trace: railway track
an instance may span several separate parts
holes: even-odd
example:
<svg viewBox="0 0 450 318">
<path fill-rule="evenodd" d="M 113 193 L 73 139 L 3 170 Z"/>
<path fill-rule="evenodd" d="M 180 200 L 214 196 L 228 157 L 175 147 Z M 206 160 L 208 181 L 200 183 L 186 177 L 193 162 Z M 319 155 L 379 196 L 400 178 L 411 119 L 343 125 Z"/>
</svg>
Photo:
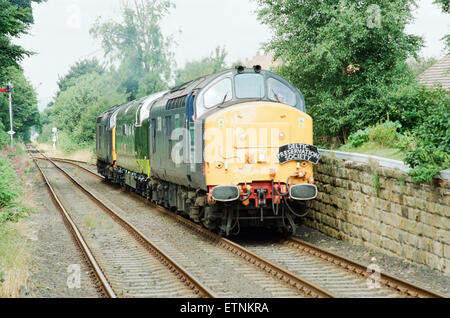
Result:
<svg viewBox="0 0 450 318">
<path fill-rule="evenodd" d="M 310 244 L 292 237 L 279 242 L 268 244 L 258 244 L 246 243 L 241 245 L 221 237 L 184 218 L 151 203 L 137 195 L 133 194 L 134 197 L 144 201 L 153 208 L 166 215 L 201 235 L 217 246 L 244 260 L 265 273 L 271 275 L 305 295 L 311 297 L 404 297 L 439 298 L 444 296 L 426 290 L 412 284 L 380 272 L 380 288 L 370 289 L 367 285 L 367 280 L 371 274 L 367 271 L 367 267 L 329 252 L 320 249 Z M 104 178 L 94 172 L 79 165 L 75 162 L 60 160 L 63 162 L 76 166 L 100 180 Z"/>
<path fill-rule="evenodd" d="M 226 252 L 238 257 L 240 261 L 234 261 L 237 265 L 232 264 L 244 275 L 253 276 L 269 290 L 274 291 L 274 295 L 280 297 L 294 297 L 298 296 L 307 297 L 333 297 L 335 296 L 284 269 L 259 257 L 229 241 L 224 245 L 220 237 L 207 231 L 203 231 L 203 236 L 207 241 L 207 243 L 197 242 L 196 244 L 207 250 L 210 255 L 216 253 L 217 248 L 224 249 Z M 76 169 L 82 170 L 88 174 L 98 179 L 103 179 L 102 177 L 88 169 L 70 161 L 58 160 L 58 162 L 77 166 Z M 249 270 L 242 266 L 242 262 L 250 264 L 253 269 Z M 259 268 L 263 275 L 254 273 L 254 267 Z M 228 293 L 221 296 L 235 297 L 236 295 Z M 200 226 L 198 229 L 204 230 Z M 81 186 L 80 182 L 76 182 Z"/>
<path fill-rule="evenodd" d="M 295 273 L 301 273 L 303 277 L 340 297 L 386 297 L 391 298 L 402 297 L 425 298 L 441 298 L 442 296 L 384 273 L 380 272 L 378 276 L 372 276 L 373 272 L 367 270 L 367 266 L 358 263 L 329 252 L 294 237 L 292 237 L 276 242 L 249 242 L 243 243 L 243 246 L 252 251 L 278 263 Z"/>
<path fill-rule="evenodd" d="M 41 174 L 71 231 L 74 235 L 100 286 L 102 296 L 110 297 L 204 297 L 211 298 L 215 296 L 212 292 L 150 241 L 135 228 L 117 215 L 97 198 L 89 193 L 53 162 L 41 154 L 43 158 L 33 158 L 36 165 Z M 89 230 L 85 223 L 92 220 L 86 217 L 91 217 L 101 221 L 101 226 L 105 229 Z M 52 180 L 65 179 L 71 181 L 71 188 L 55 185 L 56 181 L 51 181 L 49 175 L 53 176 Z M 67 193 L 76 198 L 78 209 L 73 206 L 66 208 L 68 202 Z M 38 164 L 39 160 L 49 163 L 57 170 Z M 110 217 L 104 218 L 104 212 L 108 213 Z M 82 191 L 73 191 L 74 186 Z M 58 178 L 62 174 L 64 178 Z M 89 202 L 84 201 L 87 197 Z"/>
<path fill-rule="evenodd" d="M 77 164 L 82 164 L 94 167 L 96 167 L 96 165 L 88 163 L 89 162 L 77 160 L 64 158 L 52 157 L 47 157 L 50 159 L 54 161 L 69 162 L 71 162 Z"/>
</svg>

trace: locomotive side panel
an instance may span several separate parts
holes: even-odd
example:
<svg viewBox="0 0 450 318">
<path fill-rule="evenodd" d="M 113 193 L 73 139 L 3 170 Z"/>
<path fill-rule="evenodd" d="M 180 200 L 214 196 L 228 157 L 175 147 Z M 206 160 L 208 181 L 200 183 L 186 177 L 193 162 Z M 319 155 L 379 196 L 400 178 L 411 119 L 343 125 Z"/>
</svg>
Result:
<svg viewBox="0 0 450 318">
<path fill-rule="evenodd" d="M 194 144 L 194 139 L 190 140 L 188 134 L 192 133 L 192 137 L 194 137 L 194 122 L 187 123 L 186 118 L 186 112 L 189 100 L 186 96 L 181 96 L 172 103 L 170 99 L 157 104 L 153 108 L 150 115 L 150 142 L 151 176 L 181 186 L 196 189 L 201 188 L 204 180 L 202 162 L 191 164 L 188 158 L 195 153 Z M 200 136 L 200 145 L 201 147 L 202 136 Z M 191 145 L 184 143 L 188 143 L 192 140 Z"/>
<path fill-rule="evenodd" d="M 136 156 L 137 164 L 139 168 L 136 172 L 145 174 L 150 177 L 150 168 L 149 151 L 148 147 L 149 129 L 149 120 L 147 119 L 143 121 L 141 126 L 136 127 L 135 145 L 136 149 Z"/>
<path fill-rule="evenodd" d="M 136 112 L 139 104 L 135 101 L 122 108 L 117 115 L 116 132 L 116 142 L 117 162 L 117 166 L 124 168 L 130 171 L 138 172 L 140 168 L 136 159 L 136 151 L 135 138 L 136 128 L 135 124 Z"/>
</svg>

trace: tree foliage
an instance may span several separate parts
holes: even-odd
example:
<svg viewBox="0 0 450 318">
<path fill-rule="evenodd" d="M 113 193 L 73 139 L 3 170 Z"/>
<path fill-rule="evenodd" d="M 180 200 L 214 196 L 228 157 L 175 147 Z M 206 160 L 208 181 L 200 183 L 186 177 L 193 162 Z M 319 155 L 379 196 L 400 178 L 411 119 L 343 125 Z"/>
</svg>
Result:
<svg viewBox="0 0 450 318">
<path fill-rule="evenodd" d="M 434 3 L 440 5 L 442 12 L 449 14 L 450 14 L 450 0 L 435 0 Z M 447 54 L 450 54 L 450 34 L 447 34 L 443 39 L 445 42 L 447 49 Z"/>
<path fill-rule="evenodd" d="M 135 0 L 130 4 L 126 3 L 122 11 L 123 22 L 119 23 L 112 21 L 101 23 L 99 19 L 89 31 L 97 39 L 101 40 L 103 48 L 112 65 L 118 65 L 118 74 L 121 82 L 121 86 L 127 94 L 130 100 L 162 90 L 166 88 L 171 75 L 171 67 L 173 63 L 173 55 L 170 50 L 172 43 L 172 38 L 165 38 L 162 33 L 160 25 L 161 20 L 169 11 L 173 5 L 170 0 Z"/>
<path fill-rule="evenodd" d="M 37 98 L 33 87 L 25 77 L 22 69 L 14 67 L 9 67 L 7 70 L 8 75 L 7 80 L 11 81 L 14 85 L 14 91 L 12 95 L 13 109 L 13 115 L 14 131 L 16 131 L 18 137 L 28 141 L 29 137 L 29 131 L 30 127 L 39 125 L 39 113 L 37 105 Z M 9 102 L 7 94 L 1 94 L 0 99 L 0 119 L 9 130 Z"/>
<path fill-rule="evenodd" d="M 422 43 L 421 37 L 405 34 L 405 27 L 412 19 L 411 9 L 416 3 L 411 0 L 330 1 L 314 0 L 309 1 L 287 0 L 257 0 L 260 5 L 259 19 L 271 27 L 275 34 L 274 38 L 268 43 L 267 48 L 275 53 L 275 57 L 284 61 L 279 71 L 305 94 L 308 111 L 314 116 L 316 136 L 337 136 L 344 142 L 351 132 L 373 125 L 394 110 L 385 96 L 391 96 L 406 84 L 413 83 L 414 79 L 405 62 L 408 57 L 415 56 Z"/>
<path fill-rule="evenodd" d="M 102 66 L 96 58 L 90 60 L 88 59 L 82 60 L 71 66 L 69 72 L 64 76 L 60 78 L 57 83 L 58 84 L 59 92 L 66 90 L 70 87 L 75 85 L 78 78 L 86 74 L 95 73 L 102 75 L 105 71 L 104 67 Z"/>
<path fill-rule="evenodd" d="M 435 0 L 434 3 L 439 4 L 441 7 L 443 12 L 448 13 L 450 13 L 450 0 Z"/>
<path fill-rule="evenodd" d="M 425 102 L 433 106 L 427 108 L 427 112 L 422 112 L 422 116 L 421 124 L 416 127 L 414 131 L 415 136 L 418 141 L 416 147 L 407 153 L 406 161 L 413 169 L 410 174 L 415 182 L 423 182 L 431 180 L 439 171 L 450 168 L 450 132 L 449 128 L 450 116 L 450 91 L 440 88 L 435 89 L 427 92 Z"/>
<path fill-rule="evenodd" d="M 59 91 L 55 99 L 41 116 L 42 132 L 39 140 L 44 143 L 51 140 L 51 128 L 56 127 L 59 131 L 59 143 L 63 150 L 70 151 L 91 146 L 94 142 L 96 118 L 104 111 L 115 105 L 166 89 L 170 80 L 173 55 L 170 50 L 172 39 L 163 37 L 160 26 L 161 20 L 173 5 L 169 0 L 135 0 L 131 3 L 126 3 L 122 10 L 122 22 L 107 21 L 103 23 L 99 20 L 91 27 L 90 32 L 95 38 L 100 40 L 109 64 L 107 68 L 101 65 L 96 59 L 79 61 L 70 68 L 69 72 L 58 81 Z"/>
<path fill-rule="evenodd" d="M 29 128 L 34 125 L 39 124 L 39 115 L 37 107 L 37 99 L 33 88 L 29 82 L 25 79 L 23 72 L 18 63 L 23 60 L 23 58 L 32 54 L 31 52 L 13 43 L 14 39 L 28 32 L 30 26 L 33 22 L 32 7 L 33 2 L 40 3 L 44 0 L 10 0 L 8 1 L 0 1 L 0 87 L 5 87 L 8 81 L 11 81 L 14 85 L 13 103 L 14 119 L 14 129 L 22 139 L 28 140 L 29 136 Z M 9 130 L 9 103 L 7 94 L 0 94 L 0 141 L 3 141 L 7 136 L 4 130 Z"/>
<path fill-rule="evenodd" d="M 125 102 L 125 96 L 118 91 L 118 84 L 111 73 L 106 73 L 101 75 L 94 71 L 80 76 L 74 83 L 65 90 L 60 92 L 52 107 L 49 115 L 50 123 L 47 127 L 54 126 L 67 135 L 75 144 L 86 145 L 93 143 L 95 134 L 95 128 L 96 118 L 104 111 L 114 105 Z"/>
<path fill-rule="evenodd" d="M 33 21 L 31 2 L 41 2 L 44 0 L 11 0 L 9 1 L 0 1 L 0 64 L 3 68 L 0 68 L 0 80 L 5 74 L 4 68 L 10 66 L 14 66 L 18 67 L 18 63 L 26 56 L 28 56 L 32 53 L 15 44 L 13 44 L 12 39 L 21 35 L 27 33 L 30 25 Z"/>
<path fill-rule="evenodd" d="M 217 47 L 214 53 L 213 53 L 208 57 L 204 57 L 198 60 L 188 61 L 183 69 L 179 69 L 175 71 L 176 85 L 180 85 L 190 81 L 210 74 L 214 74 L 226 69 L 226 65 L 225 61 L 227 54 L 225 48 Z"/>
</svg>

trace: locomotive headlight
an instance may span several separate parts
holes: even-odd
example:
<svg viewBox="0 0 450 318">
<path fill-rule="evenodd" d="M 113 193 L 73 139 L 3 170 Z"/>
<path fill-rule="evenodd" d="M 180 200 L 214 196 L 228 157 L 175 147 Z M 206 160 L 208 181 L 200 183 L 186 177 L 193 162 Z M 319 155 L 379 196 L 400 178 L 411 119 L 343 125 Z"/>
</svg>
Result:
<svg viewBox="0 0 450 318">
<path fill-rule="evenodd" d="M 216 162 L 215 165 L 217 169 L 222 169 L 224 167 L 224 163 L 222 162 Z"/>
</svg>

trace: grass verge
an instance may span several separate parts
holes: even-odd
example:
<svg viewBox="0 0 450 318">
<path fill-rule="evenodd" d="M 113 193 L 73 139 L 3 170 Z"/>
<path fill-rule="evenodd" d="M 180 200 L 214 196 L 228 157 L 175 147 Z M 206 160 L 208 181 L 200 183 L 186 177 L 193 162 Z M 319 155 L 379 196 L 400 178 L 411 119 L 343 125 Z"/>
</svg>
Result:
<svg viewBox="0 0 450 318">
<path fill-rule="evenodd" d="M 25 155 L 26 153 L 22 145 L 17 145 L 17 149 L 10 149 L 6 147 L 0 150 L 0 298 L 11 298 L 20 297 L 20 291 L 22 286 L 26 286 L 29 275 L 29 251 L 28 240 L 23 236 L 29 231 L 23 219 L 32 212 L 29 203 L 31 203 L 31 195 L 27 190 L 25 179 L 30 167 L 30 162 Z"/>
<path fill-rule="evenodd" d="M 75 160 L 84 161 L 92 164 L 96 164 L 96 157 L 92 147 L 71 152 L 65 152 L 58 148 L 53 153 L 52 145 L 44 144 L 34 144 L 39 150 L 48 156 Z"/>
<path fill-rule="evenodd" d="M 30 275 L 29 268 L 29 263 L 30 247 L 22 234 L 28 230 L 23 221 L 16 223 L 8 223 L 0 224 L 0 298 L 17 298 L 21 296 L 20 293 L 21 288 L 26 285 Z"/>
<path fill-rule="evenodd" d="M 365 154 L 376 156 L 397 160 L 404 161 L 406 156 L 404 152 L 397 148 L 392 148 L 384 147 L 374 142 L 368 142 L 358 147 L 350 147 L 347 145 L 341 146 L 338 150 L 340 151 Z"/>
</svg>

